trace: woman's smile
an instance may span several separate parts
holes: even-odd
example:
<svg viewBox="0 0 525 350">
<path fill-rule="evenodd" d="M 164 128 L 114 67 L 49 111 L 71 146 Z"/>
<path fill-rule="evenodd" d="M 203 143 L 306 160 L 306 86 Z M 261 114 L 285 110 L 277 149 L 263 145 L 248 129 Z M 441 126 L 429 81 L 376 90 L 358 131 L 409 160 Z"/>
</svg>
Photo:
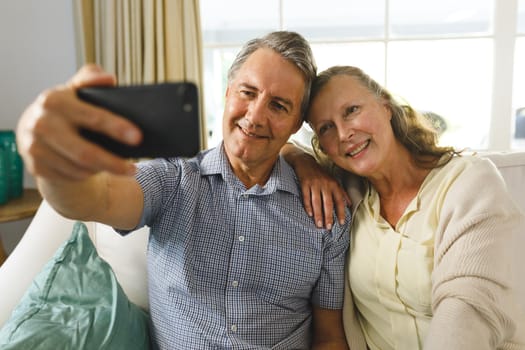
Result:
<svg viewBox="0 0 525 350">
<path fill-rule="evenodd" d="M 354 158 L 355 157 L 360 154 L 361 154 L 361 152 L 367 148 L 370 143 L 370 141 L 369 139 L 356 146 L 354 146 L 350 148 L 345 152 L 345 156 Z"/>
</svg>

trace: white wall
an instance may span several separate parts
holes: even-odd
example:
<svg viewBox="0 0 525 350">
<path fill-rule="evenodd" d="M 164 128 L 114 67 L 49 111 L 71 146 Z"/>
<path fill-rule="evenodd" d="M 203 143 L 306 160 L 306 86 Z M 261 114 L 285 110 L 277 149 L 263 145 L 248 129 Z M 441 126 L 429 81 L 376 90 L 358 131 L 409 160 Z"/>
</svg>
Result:
<svg viewBox="0 0 525 350">
<path fill-rule="evenodd" d="M 1 0 L 0 6 L 0 129 L 15 129 L 19 117 L 25 108 L 43 89 L 66 81 L 76 70 L 76 55 L 75 50 L 72 0 L 54 0 L 50 1 L 34 0 Z M 14 223 L 0 224 L 0 231 L 6 250 L 10 251 L 25 230 L 30 220 L 22 220 Z M 34 187 L 34 179 L 26 173 L 24 181 L 26 187 Z"/>
</svg>

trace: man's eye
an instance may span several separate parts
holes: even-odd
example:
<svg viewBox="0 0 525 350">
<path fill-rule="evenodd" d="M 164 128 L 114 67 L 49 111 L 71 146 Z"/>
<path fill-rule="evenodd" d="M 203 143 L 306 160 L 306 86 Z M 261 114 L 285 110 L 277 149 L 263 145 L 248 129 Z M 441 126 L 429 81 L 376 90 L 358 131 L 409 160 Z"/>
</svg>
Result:
<svg viewBox="0 0 525 350">
<path fill-rule="evenodd" d="M 247 97 L 251 97 L 255 96 L 255 93 L 253 91 L 245 90 L 240 90 L 240 94 Z"/>
<path fill-rule="evenodd" d="M 287 108 L 282 104 L 277 102 L 272 102 L 271 105 L 274 109 L 285 112 L 288 112 Z"/>
</svg>

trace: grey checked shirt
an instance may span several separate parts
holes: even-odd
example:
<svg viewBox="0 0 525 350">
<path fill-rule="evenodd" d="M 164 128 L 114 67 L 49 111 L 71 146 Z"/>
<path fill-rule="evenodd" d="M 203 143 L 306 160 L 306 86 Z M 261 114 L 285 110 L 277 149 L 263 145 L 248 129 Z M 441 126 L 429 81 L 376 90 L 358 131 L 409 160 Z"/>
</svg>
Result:
<svg viewBox="0 0 525 350">
<path fill-rule="evenodd" d="M 349 220 L 342 226 L 336 224 L 331 230 L 318 229 L 304 210 L 296 177 L 290 166 L 282 159 L 278 160 L 266 185 L 246 189 L 233 173 L 221 146 L 201 153 L 193 159 L 158 159 L 140 163 L 137 178 L 144 191 L 144 211 L 140 226 L 148 225 L 151 230 L 148 253 L 150 310 L 152 322 L 152 336 L 159 349 L 308 349 L 311 341 L 312 304 L 329 309 L 342 309 L 345 254 L 349 243 Z"/>
</svg>

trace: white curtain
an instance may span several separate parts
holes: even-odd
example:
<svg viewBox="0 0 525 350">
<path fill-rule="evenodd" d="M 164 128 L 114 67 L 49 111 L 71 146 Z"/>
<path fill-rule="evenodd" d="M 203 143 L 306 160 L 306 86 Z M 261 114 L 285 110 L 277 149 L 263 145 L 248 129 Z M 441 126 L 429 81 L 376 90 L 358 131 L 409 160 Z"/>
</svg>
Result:
<svg viewBox="0 0 525 350">
<path fill-rule="evenodd" d="M 204 107 L 202 95 L 202 43 L 199 13 L 199 0 L 75 0 L 75 18 L 77 31 L 79 64 L 96 63 L 100 65 L 106 70 L 115 74 L 120 85 L 156 83 L 174 81 L 189 81 L 195 83 L 199 89 L 200 102 L 201 148 L 206 149 L 206 129 Z"/>
</svg>

